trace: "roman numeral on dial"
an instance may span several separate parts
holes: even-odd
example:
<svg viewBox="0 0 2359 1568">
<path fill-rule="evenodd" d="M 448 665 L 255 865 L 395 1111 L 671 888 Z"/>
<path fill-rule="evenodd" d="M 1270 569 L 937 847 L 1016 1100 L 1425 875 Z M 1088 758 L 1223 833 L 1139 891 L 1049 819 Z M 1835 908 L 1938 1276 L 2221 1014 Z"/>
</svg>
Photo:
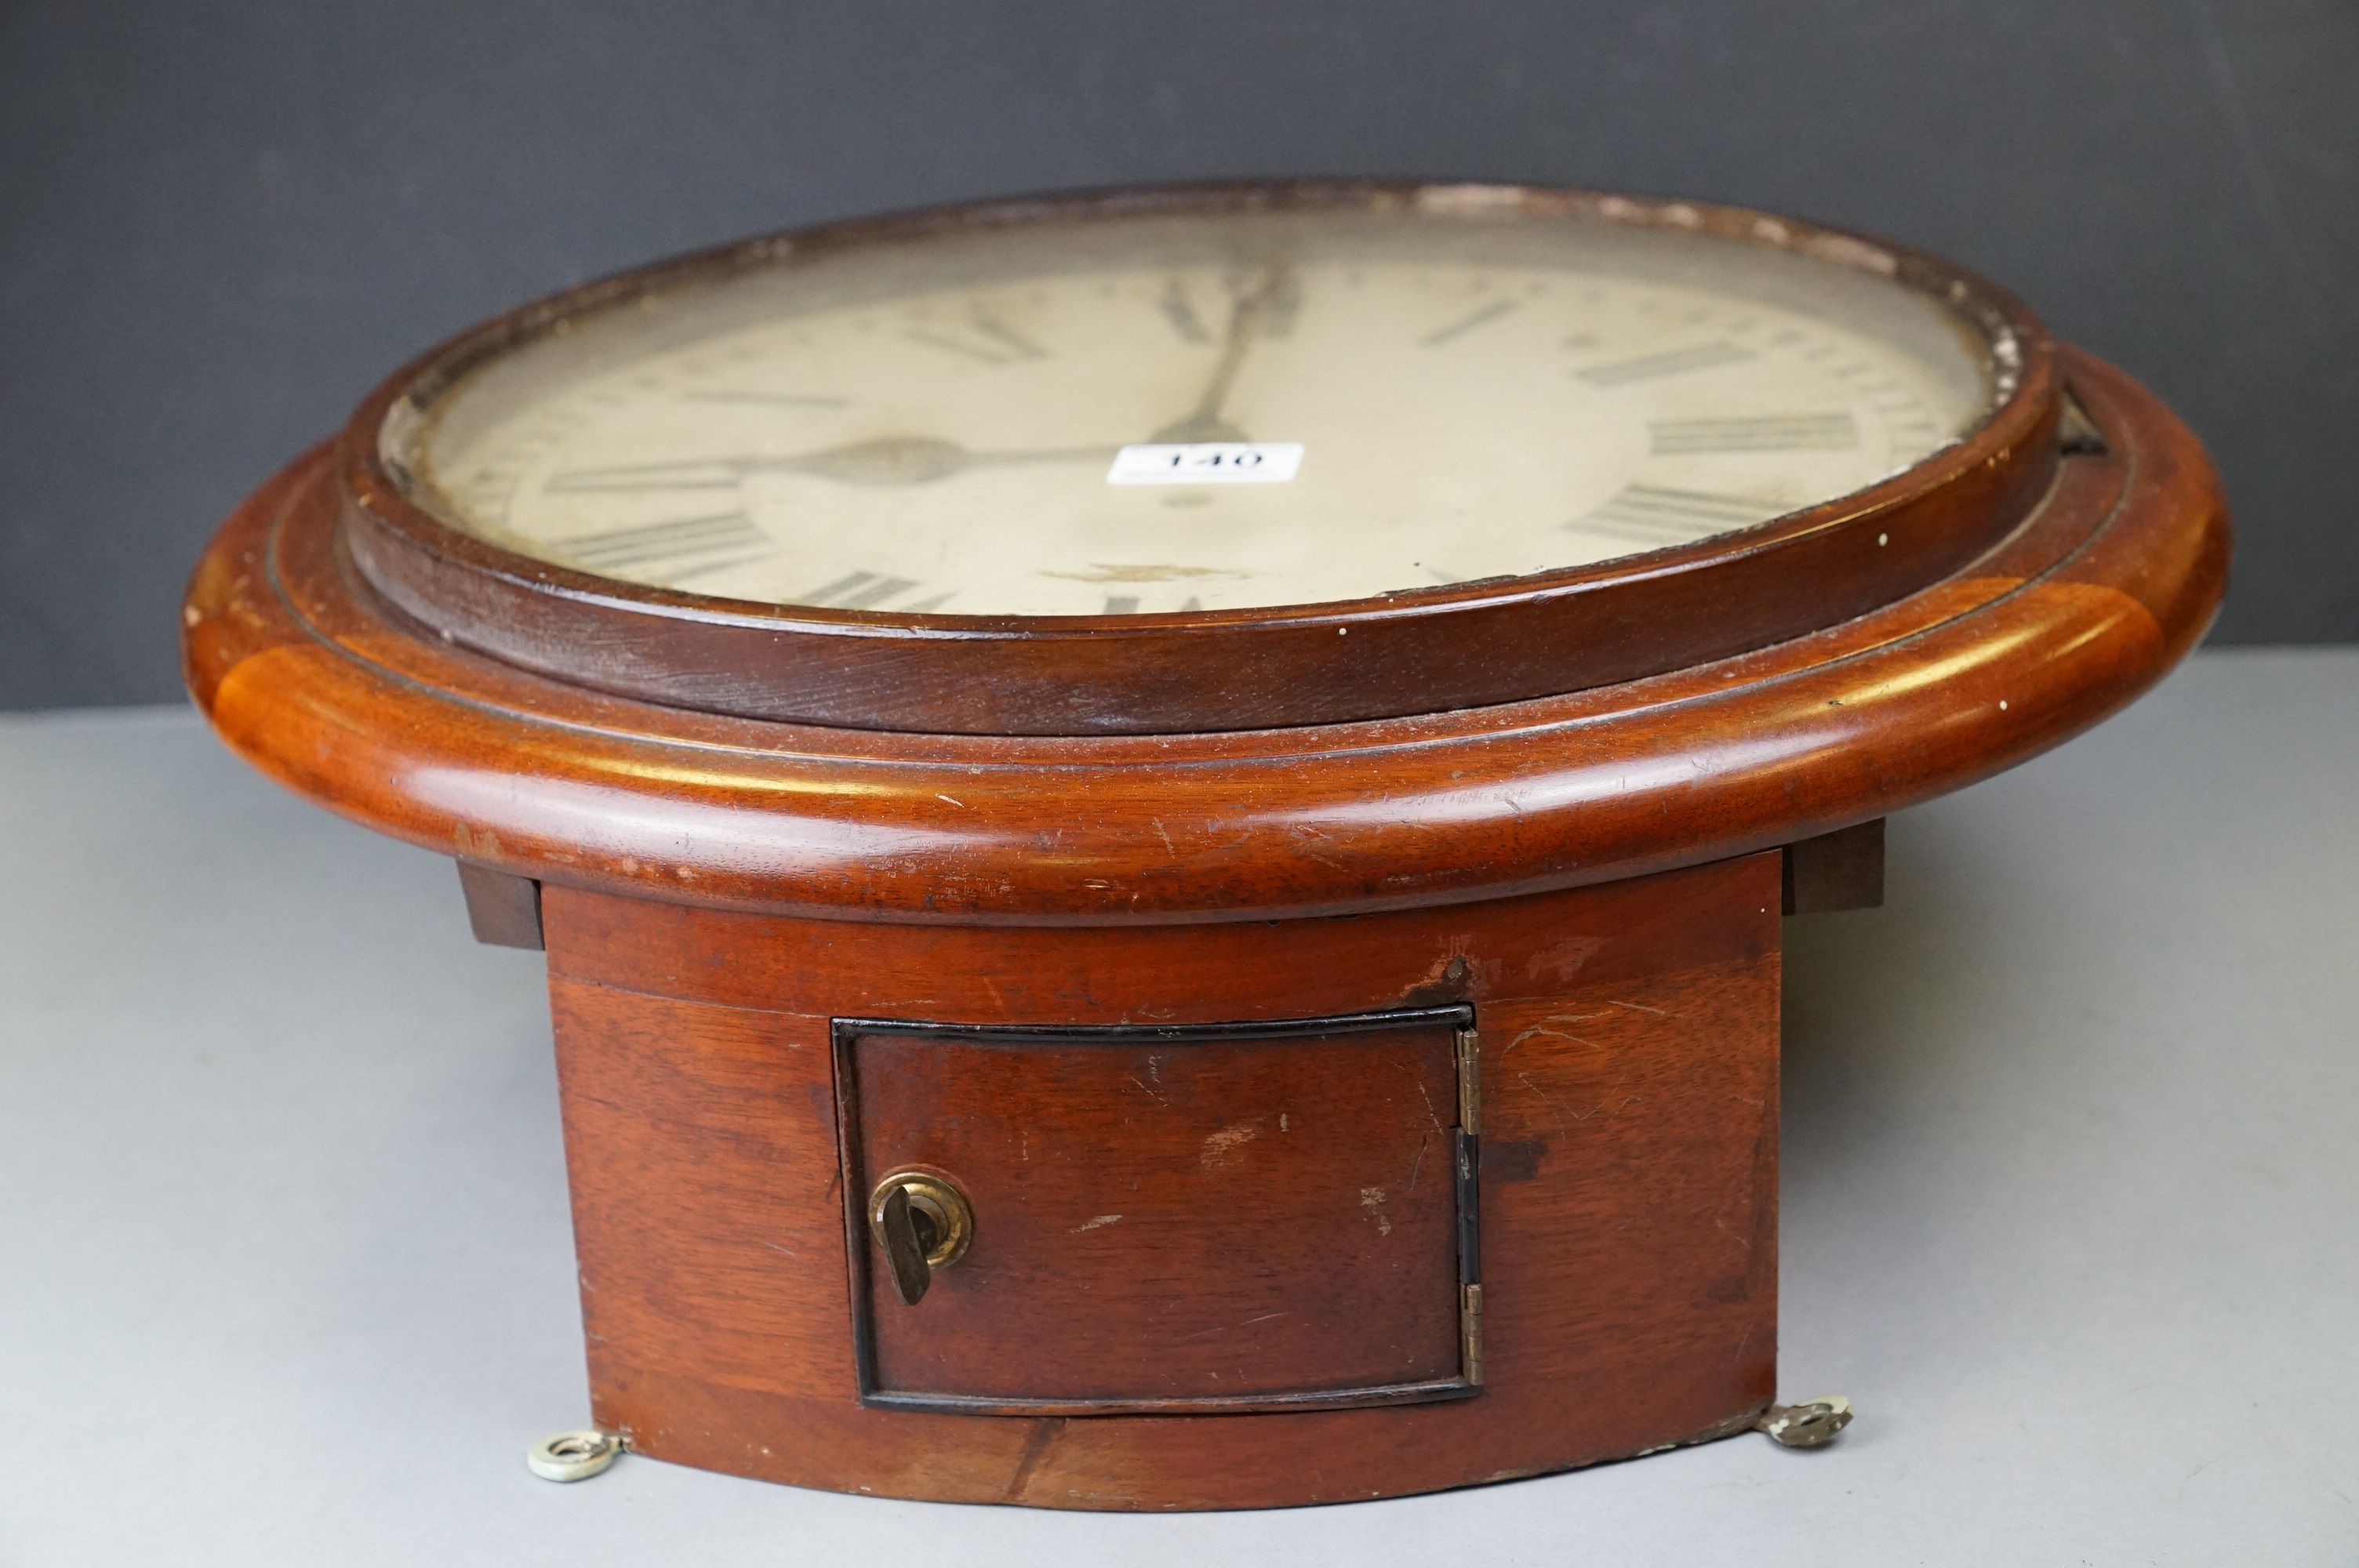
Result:
<svg viewBox="0 0 2359 1568">
<path fill-rule="evenodd" d="M 1492 301 L 1460 318 L 1429 332 L 1418 340 L 1420 346 L 1439 347 L 1516 309 L 1517 302 L 1510 299 L 1499 299 Z"/>
<path fill-rule="evenodd" d="M 1719 341 L 1690 347 L 1665 351 L 1586 367 L 1574 372 L 1575 377 L 1595 386 L 1612 386 L 1726 365 L 1755 358 L 1754 351 L 1732 342 Z"/>
<path fill-rule="evenodd" d="M 821 608 L 864 610 L 886 608 L 889 601 L 922 586 L 919 581 L 865 570 L 851 572 L 821 587 L 796 598 L 793 602 Z M 910 603 L 892 607 L 905 612 L 917 613 L 936 610 L 954 595 L 955 589 Z"/>
<path fill-rule="evenodd" d="M 1656 455 L 1680 455 L 1703 453 L 1853 449 L 1859 445 L 1859 429 L 1850 412 L 1819 412 L 1748 416 L 1697 417 L 1650 421 L 1651 450 Z"/>
<path fill-rule="evenodd" d="M 770 549 L 770 541 L 743 512 L 730 512 L 582 535 L 550 542 L 568 560 L 596 572 L 625 570 L 670 561 L 697 562 L 692 572 L 673 571 L 666 574 L 675 581 L 757 557 Z"/>
<path fill-rule="evenodd" d="M 973 361 L 993 365 L 1005 365 L 1022 361 L 1048 358 L 1047 351 L 983 310 L 976 309 L 964 329 L 940 329 L 930 327 L 905 328 L 904 335 L 909 340 Z"/>
<path fill-rule="evenodd" d="M 1657 546 L 1685 543 L 1713 534 L 1764 522 L 1788 509 L 1780 503 L 1747 497 L 1646 484 L 1632 484 L 1590 514 L 1565 525 L 1567 529 Z"/>
</svg>

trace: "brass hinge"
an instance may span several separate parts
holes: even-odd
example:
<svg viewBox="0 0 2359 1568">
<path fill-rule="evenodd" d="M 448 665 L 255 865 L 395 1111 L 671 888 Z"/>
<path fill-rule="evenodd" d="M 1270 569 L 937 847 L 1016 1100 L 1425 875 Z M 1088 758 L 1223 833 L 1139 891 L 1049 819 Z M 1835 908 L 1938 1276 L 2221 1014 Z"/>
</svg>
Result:
<svg viewBox="0 0 2359 1568">
<path fill-rule="evenodd" d="M 1481 1108 L 1478 1034 L 1473 1029 L 1461 1029 L 1455 1035 L 1455 1059 L 1459 1126 L 1469 1136 L 1479 1136 Z"/>
<path fill-rule="evenodd" d="M 1462 1285 L 1462 1376 L 1467 1383 L 1480 1387 L 1484 1381 L 1483 1353 L 1482 1286 L 1479 1282 Z"/>
<path fill-rule="evenodd" d="M 1473 1027 L 1456 1030 L 1453 1047 L 1459 1126 L 1453 1140 L 1460 1193 L 1459 1239 L 1461 1291 L 1462 1374 L 1466 1383 L 1479 1387 L 1484 1381 L 1483 1333 L 1483 1301 L 1478 1256 L 1478 1184 L 1481 1104 L 1478 1033 Z"/>
</svg>

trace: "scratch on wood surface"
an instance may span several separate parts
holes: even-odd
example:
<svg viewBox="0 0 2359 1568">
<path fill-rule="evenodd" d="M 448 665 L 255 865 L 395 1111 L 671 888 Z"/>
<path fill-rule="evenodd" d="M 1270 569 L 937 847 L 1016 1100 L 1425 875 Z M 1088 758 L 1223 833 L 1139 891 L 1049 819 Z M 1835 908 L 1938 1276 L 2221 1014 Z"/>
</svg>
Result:
<svg viewBox="0 0 2359 1568">
<path fill-rule="evenodd" d="M 1406 1184 L 1406 1190 L 1413 1191 L 1417 1184 L 1421 1167 L 1423 1158 L 1430 1141 L 1421 1136 Z"/>
<path fill-rule="evenodd" d="M 1099 1228 L 1120 1221 L 1125 1217 L 1118 1213 L 1097 1216 L 1079 1226 L 1071 1228 L 1070 1234 L 1079 1234 Z"/>
<path fill-rule="evenodd" d="M 1608 999 L 1607 1005 L 1664 1017 L 1672 1016 L 1666 1010 L 1636 1003 Z"/>
<path fill-rule="evenodd" d="M 1159 1104 L 1168 1106 L 1169 1101 L 1136 1075 L 1125 1075 L 1130 1081 Z"/>
<path fill-rule="evenodd" d="M 1178 859 L 1176 848 L 1170 837 L 1158 817 L 1150 817 L 1150 822 L 1165 846 L 1168 853 L 1174 859 Z"/>
<path fill-rule="evenodd" d="M 1548 1025 L 1562 1022 L 1580 1022 L 1603 1016 L 1593 1014 L 1552 1015 L 1539 1023 L 1532 1025 L 1518 1033 L 1501 1050 L 1499 1054 L 1503 1056 L 1528 1039 L 1535 1037 L 1557 1038 L 1597 1049 L 1595 1043 L 1582 1036 Z"/>
<path fill-rule="evenodd" d="M 1603 937 L 1586 935 L 1571 937 L 1533 956 L 1527 964 L 1527 973 L 1537 978 L 1551 978 L 1562 981 L 1571 979 L 1606 942 Z"/>
<path fill-rule="evenodd" d="M 1259 1118 L 1230 1124 L 1208 1135 L 1203 1141 L 1200 1157 L 1201 1165 L 1208 1170 L 1235 1160 L 1242 1146 L 1259 1135 Z"/>
<path fill-rule="evenodd" d="M 1582 1115 L 1574 1115 L 1567 1111 L 1561 1101 L 1535 1084 L 1528 1075 L 1518 1072 L 1516 1077 L 1536 1095 L 1547 1101 L 1555 1113 L 1559 1129 L 1569 1132 L 1572 1130 L 1566 1120 L 1569 1115 L 1571 1122 L 1585 1121 L 1594 1111 Z"/>
<path fill-rule="evenodd" d="M 1736 1244 L 1748 1258 L 1751 1254 L 1755 1242 L 1754 1227 L 1749 1225 L 1740 1229 L 1730 1225 L 1725 1213 L 1714 1216 L 1713 1226 Z"/>
<path fill-rule="evenodd" d="M 1352 869 L 1343 861 L 1332 857 L 1316 852 L 1304 847 L 1299 841 L 1294 847 L 1295 853 L 1336 871 L 1347 871 Z M 1304 830 L 1297 828 L 1296 832 L 1298 838 Z"/>
</svg>

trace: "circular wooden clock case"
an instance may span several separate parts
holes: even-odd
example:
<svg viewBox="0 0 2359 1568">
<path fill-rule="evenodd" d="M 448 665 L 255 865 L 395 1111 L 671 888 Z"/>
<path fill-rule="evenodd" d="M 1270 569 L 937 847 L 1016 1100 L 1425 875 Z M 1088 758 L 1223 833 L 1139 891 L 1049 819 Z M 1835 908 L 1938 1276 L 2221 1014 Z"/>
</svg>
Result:
<svg viewBox="0 0 2359 1568">
<path fill-rule="evenodd" d="M 1522 188 L 1350 182 L 1170 188 L 1026 200 L 842 224 L 743 244 L 600 282 L 489 322 L 408 366 L 230 517 L 198 568 L 184 611 L 187 680 L 220 734 L 266 773 L 352 819 L 457 859 L 478 936 L 547 950 L 595 1421 L 645 1454 L 795 1484 L 915 1498 L 1135 1509 L 1260 1507 L 1395 1495 L 1559 1469 L 1745 1430 L 1775 1399 L 1779 920 L 1879 898 L 1882 816 L 2049 748 L 2134 698 L 2199 639 L 2223 589 L 2228 534 L 2218 483 L 2195 441 L 2148 394 L 1957 268 L 1882 242 L 1728 208 Z"/>
</svg>

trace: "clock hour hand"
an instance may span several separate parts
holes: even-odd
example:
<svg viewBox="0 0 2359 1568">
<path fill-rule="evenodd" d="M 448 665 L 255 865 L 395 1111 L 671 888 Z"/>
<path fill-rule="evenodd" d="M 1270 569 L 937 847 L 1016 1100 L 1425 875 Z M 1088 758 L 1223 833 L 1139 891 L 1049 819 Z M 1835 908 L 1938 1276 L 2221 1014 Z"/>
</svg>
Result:
<svg viewBox="0 0 2359 1568">
<path fill-rule="evenodd" d="M 1157 430 L 1149 438 L 1151 443 L 1165 444 L 1248 440 L 1243 430 L 1222 416 L 1222 409 L 1251 345 L 1288 295 L 1292 282 L 1291 273 L 1275 263 L 1266 268 L 1251 288 L 1235 296 L 1214 369 L 1191 412 Z"/>
<path fill-rule="evenodd" d="M 926 483 L 975 469 L 1039 462 L 1106 460 L 1113 449 L 1103 446 L 974 451 L 949 440 L 929 437 L 890 436 L 860 440 L 806 453 L 772 457 L 740 457 L 577 469 L 552 474 L 545 487 L 549 493 L 734 488 L 751 472 L 785 471 L 859 485 L 895 487 Z"/>
<path fill-rule="evenodd" d="M 1112 449 L 1101 446 L 973 451 L 949 440 L 925 437 L 884 437 L 855 442 L 777 461 L 770 465 L 794 472 L 851 483 L 875 485 L 900 485 L 924 483 L 978 468 L 1088 460 L 1101 461 L 1108 460 Z"/>
</svg>

